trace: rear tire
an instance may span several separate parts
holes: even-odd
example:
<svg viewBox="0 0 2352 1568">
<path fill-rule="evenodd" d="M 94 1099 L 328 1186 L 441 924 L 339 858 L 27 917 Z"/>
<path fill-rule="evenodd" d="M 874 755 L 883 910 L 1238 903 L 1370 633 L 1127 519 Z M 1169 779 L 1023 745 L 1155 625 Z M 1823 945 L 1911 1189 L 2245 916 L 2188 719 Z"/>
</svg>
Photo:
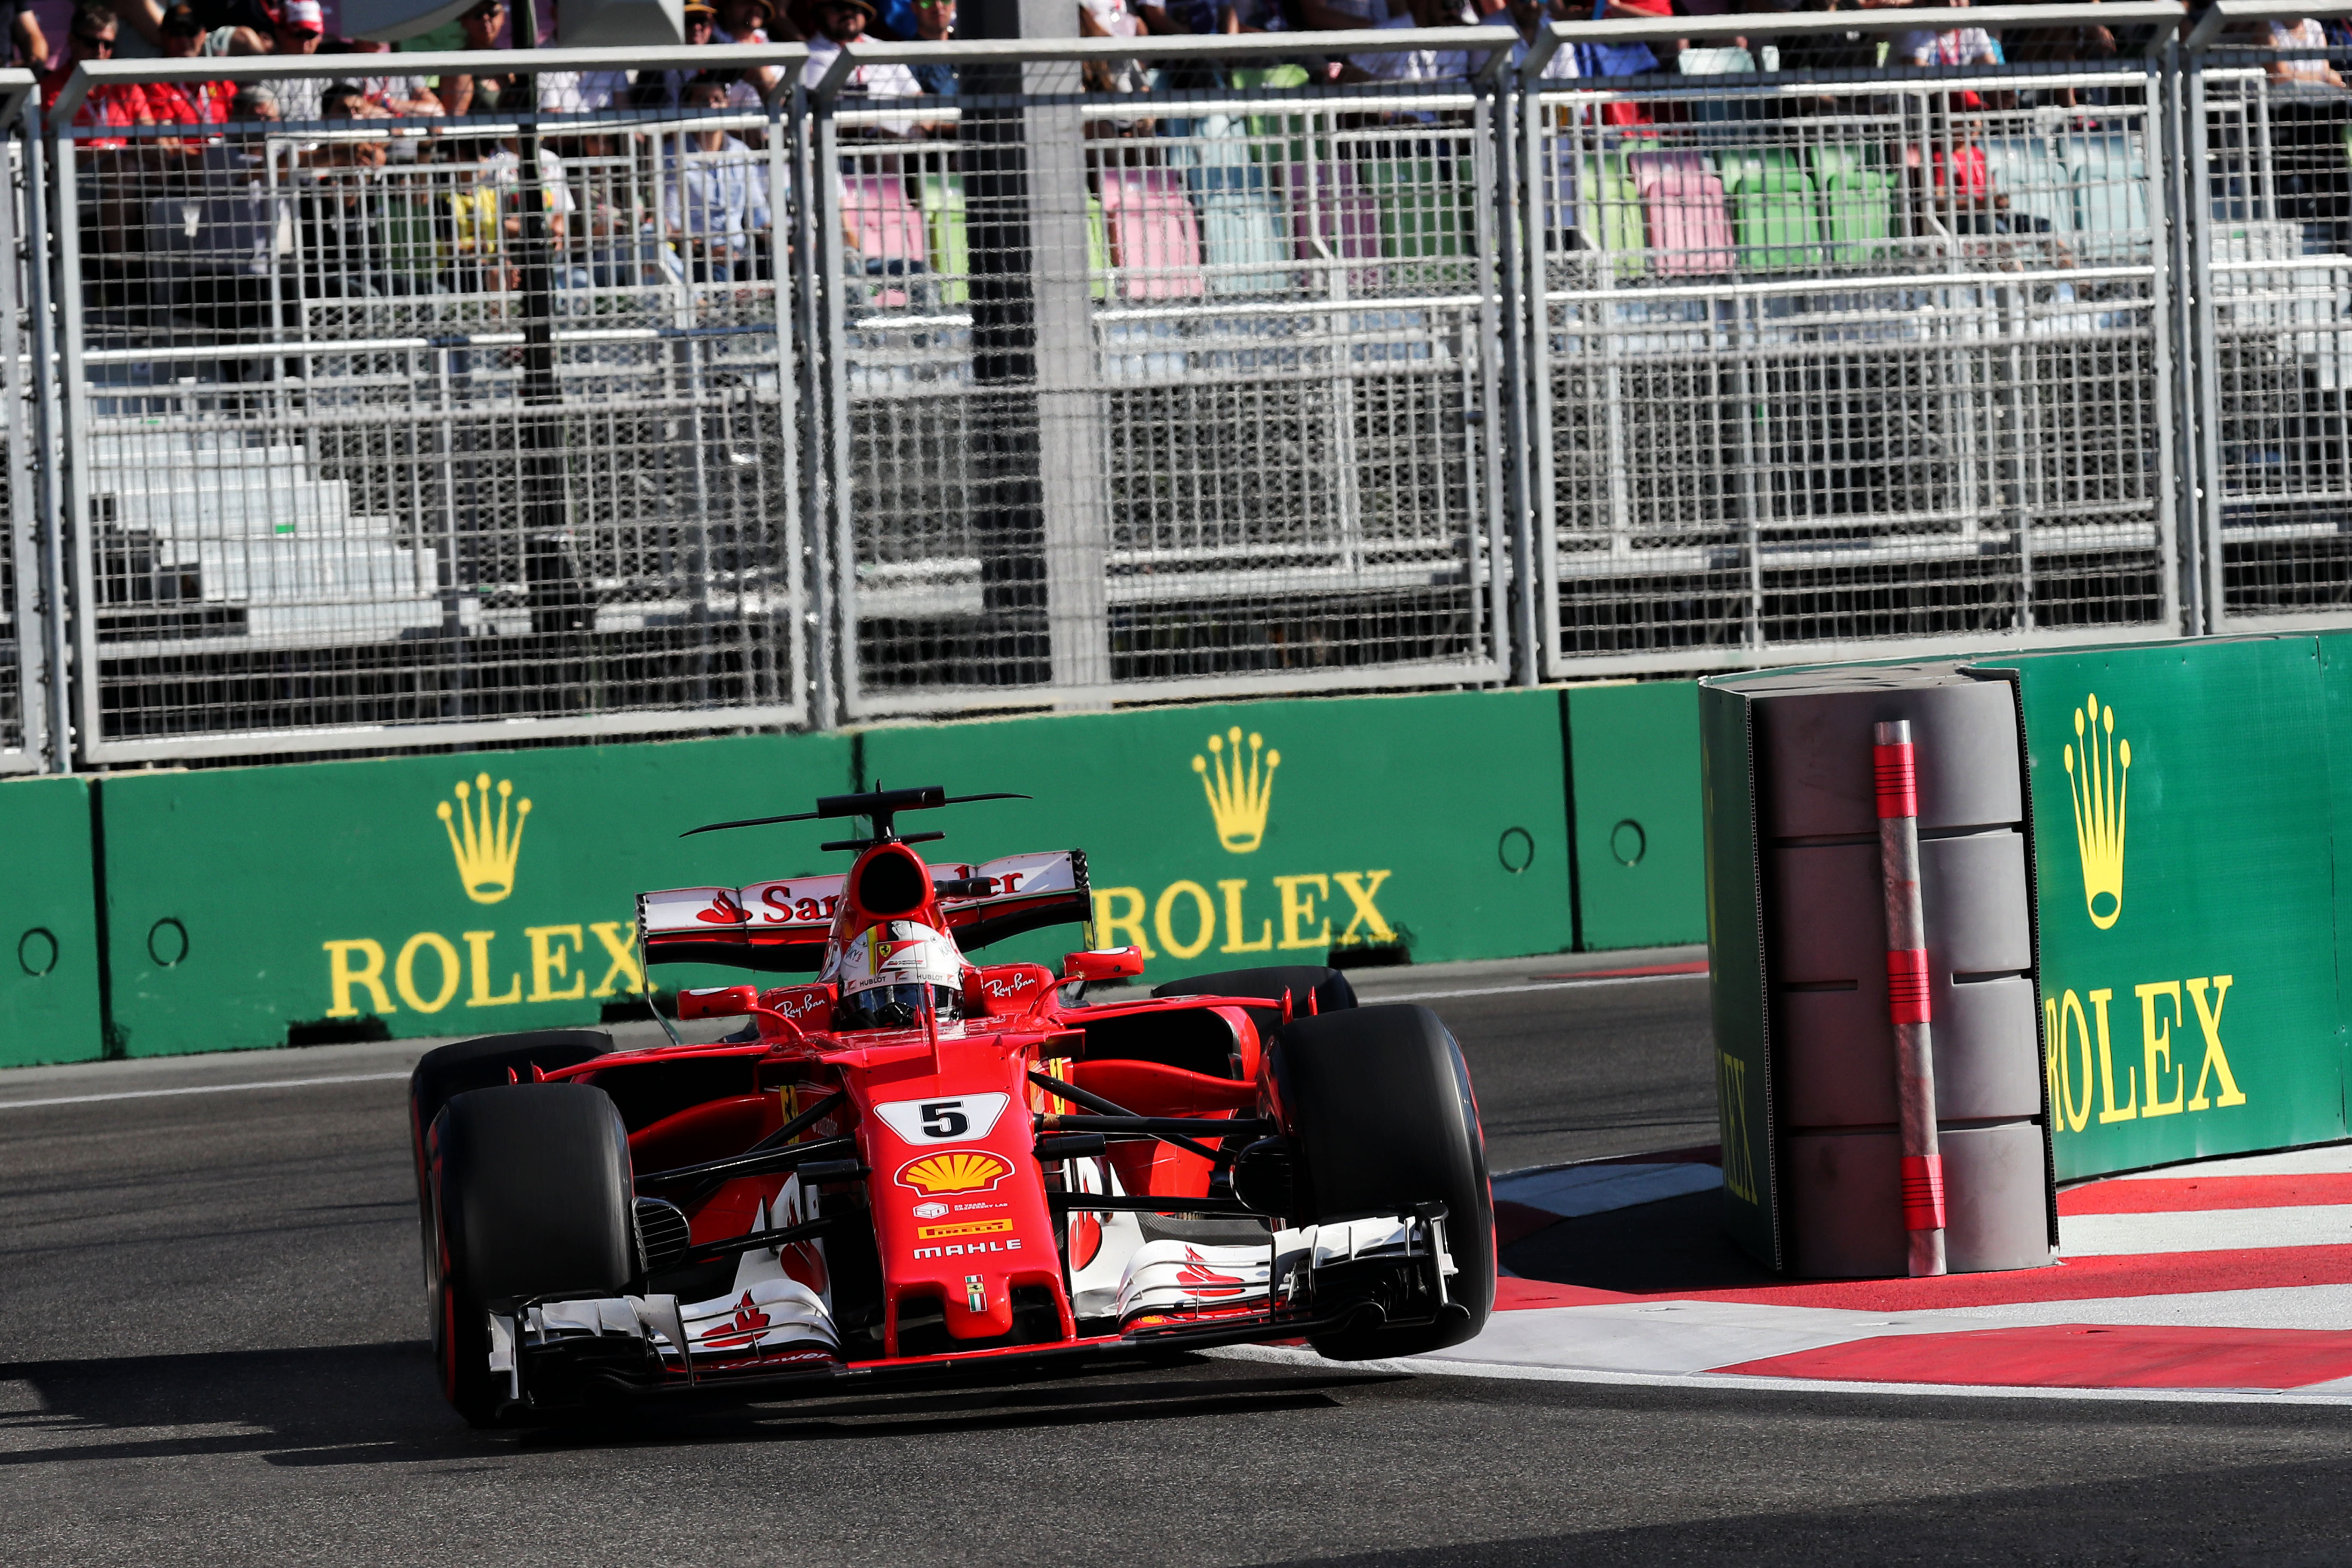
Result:
<svg viewBox="0 0 2352 1568">
<path fill-rule="evenodd" d="M 1261 997 L 1278 1003 L 1286 993 L 1292 997 L 1295 1015 L 1307 1015 L 1311 994 L 1316 1015 L 1353 1008 L 1359 1005 L 1351 984 L 1343 972 L 1324 966 L 1275 966 L 1219 973 L 1167 983 L 1153 988 L 1154 996 L 1202 995 L 1208 994 L 1241 997 Z"/>
<path fill-rule="evenodd" d="M 428 1133 L 428 1212 L 434 1244 L 427 1261 L 436 1363 L 445 1397 L 474 1426 L 496 1425 L 510 1401 L 509 1379 L 488 1369 L 490 1311 L 510 1311 L 523 1300 L 551 1295 L 617 1296 L 638 1270 L 633 1217 L 633 1180 L 625 1130 L 608 1095 L 588 1085 L 505 1085 L 458 1094 L 443 1106 Z"/>
<path fill-rule="evenodd" d="M 409 1096 L 413 1154 L 417 1185 L 422 1246 L 429 1283 L 435 1241 L 427 1183 L 425 1136 L 443 1106 L 457 1093 L 508 1084 L 510 1070 L 518 1081 L 531 1082 L 533 1066 L 544 1073 L 588 1060 L 612 1050 L 611 1036 L 602 1030 L 556 1029 L 496 1035 L 447 1044 L 425 1054 L 412 1071 Z M 428 1303 L 437 1318 L 440 1303 L 433 1300 Z"/>
<path fill-rule="evenodd" d="M 1408 1355 L 1460 1343 L 1478 1333 L 1491 1312 L 1496 1292 L 1496 1255 L 1491 1196 L 1483 1136 L 1465 1063 L 1455 1042 L 1433 1012 L 1416 1005 L 1387 1005 L 1295 1019 L 1273 1041 L 1273 1069 L 1293 1148 L 1293 1225 L 1409 1213 L 1416 1203 L 1444 1203 L 1448 1248 L 1459 1270 L 1446 1281 L 1451 1310 L 1433 1324 L 1349 1329 L 1317 1337 L 1310 1342 L 1328 1358 L 1355 1360 Z"/>
</svg>

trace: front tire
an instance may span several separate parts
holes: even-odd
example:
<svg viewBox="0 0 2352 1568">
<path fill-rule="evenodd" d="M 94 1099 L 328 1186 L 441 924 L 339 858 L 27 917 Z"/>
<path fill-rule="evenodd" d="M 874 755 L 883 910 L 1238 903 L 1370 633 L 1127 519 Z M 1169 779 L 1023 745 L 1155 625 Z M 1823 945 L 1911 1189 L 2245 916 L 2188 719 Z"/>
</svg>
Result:
<svg viewBox="0 0 2352 1568">
<path fill-rule="evenodd" d="M 564 1083 L 502 1086 L 460 1093 L 443 1106 L 428 1132 L 428 1212 L 434 1243 L 427 1258 L 436 1363 L 445 1397 L 470 1424 L 497 1425 L 511 1402 L 512 1384 L 488 1369 L 490 1312 L 511 1312 L 524 1300 L 554 1295 L 617 1296 L 637 1271 L 631 1172 L 625 1131 L 609 1097 L 593 1087 Z"/>
<path fill-rule="evenodd" d="M 602 1030 L 552 1029 L 497 1035 L 451 1043 L 424 1054 L 411 1073 L 409 1098 L 413 1158 L 416 1178 L 422 1246 L 428 1285 L 428 1309 L 438 1321 L 442 1306 L 431 1284 L 435 1239 L 427 1176 L 426 1137 L 443 1106 L 461 1092 L 509 1084 L 510 1072 L 516 1081 L 531 1082 L 534 1066 L 542 1073 L 575 1065 L 611 1051 L 611 1037 Z"/>
<path fill-rule="evenodd" d="M 1410 1213 L 1416 1205 L 1438 1201 L 1446 1207 L 1445 1235 L 1457 1272 L 1447 1279 L 1448 1307 L 1433 1324 L 1345 1328 L 1310 1342 L 1327 1358 L 1356 1360 L 1408 1355 L 1461 1343 L 1477 1334 L 1491 1312 L 1496 1292 L 1496 1257 L 1491 1194 L 1483 1137 L 1467 1069 L 1458 1046 L 1433 1012 L 1415 1005 L 1386 1005 L 1293 1020 L 1275 1038 L 1273 1072 L 1292 1142 L 1293 1225 Z"/>
</svg>

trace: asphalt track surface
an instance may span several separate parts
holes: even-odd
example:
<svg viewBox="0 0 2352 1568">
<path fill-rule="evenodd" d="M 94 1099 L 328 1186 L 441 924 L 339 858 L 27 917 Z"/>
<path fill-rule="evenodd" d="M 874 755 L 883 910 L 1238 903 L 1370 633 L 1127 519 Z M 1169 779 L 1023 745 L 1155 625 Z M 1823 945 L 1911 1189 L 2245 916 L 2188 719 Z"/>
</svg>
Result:
<svg viewBox="0 0 2352 1568">
<path fill-rule="evenodd" d="M 371 1047 L 0 1074 L 0 1559 L 9 1563 L 2343 1563 L 2349 1556 L 2346 1414 L 2321 1407 L 1609 1386 L 1192 1358 L 1061 1382 L 646 1412 L 622 1422 L 526 1436 L 471 1433 L 439 1404 L 425 1344 L 399 1072 L 415 1047 Z M 1561 961 L 1459 975 L 1386 974 L 1366 991 L 1482 990 L 1433 999 L 1465 1042 L 1500 1168 L 1693 1143 L 1713 1135 L 1703 979 L 1667 976 L 1560 983 Z"/>
</svg>

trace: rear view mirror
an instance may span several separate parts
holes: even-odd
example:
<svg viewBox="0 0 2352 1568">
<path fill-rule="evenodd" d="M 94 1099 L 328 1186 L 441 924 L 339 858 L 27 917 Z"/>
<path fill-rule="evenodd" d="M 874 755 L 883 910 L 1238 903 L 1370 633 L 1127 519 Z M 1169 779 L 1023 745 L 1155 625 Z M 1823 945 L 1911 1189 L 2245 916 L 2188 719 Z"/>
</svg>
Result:
<svg viewBox="0 0 2352 1568">
<path fill-rule="evenodd" d="M 1131 945 L 1118 949 L 1087 951 L 1066 954 L 1062 980 L 1105 981 L 1139 976 L 1144 972 L 1145 963 L 1139 947 Z"/>
<path fill-rule="evenodd" d="M 726 987 L 680 991 L 677 997 L 677 1017 L 682 1021 L 746 1016 L 759 1005 L 756 987 L 748 984 Z"/>
</svg>

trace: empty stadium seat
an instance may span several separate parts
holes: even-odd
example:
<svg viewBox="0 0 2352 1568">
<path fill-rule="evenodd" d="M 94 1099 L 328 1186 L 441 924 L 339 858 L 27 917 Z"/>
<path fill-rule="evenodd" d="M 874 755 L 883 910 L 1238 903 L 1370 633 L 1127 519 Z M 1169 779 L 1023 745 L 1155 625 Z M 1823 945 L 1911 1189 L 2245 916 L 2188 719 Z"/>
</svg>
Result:
<svg viewBox="0 0 2352 1568">
<path fill-rule="evenodd" d="M 1994 189 L 2005 197 L 2009 215 L 2040 220 L 2049 226 L 2049 233 L 2067 240 L 2077 229 L 2074 184 L 2065 166 L 2053 155 L 2047 142 L 2040 137 L 1990 138 L 1981 144 Z"/>
<path fill-rule="evenodd" d="M 970 250 L 963 181 L 956 174 L 924 174 L 920 188 L 920 205 L 931 268 L 940 279 L 937 286 L 941 305 L 959 308 L 969 302 Z"/>
<path fill-rule="evenodd" d="M 2146 258 L 2153 242 L 2146 188 L 2147 170 L 2138 139 L 2126 133 L 2065 136 L 2062 143 L 2065 163 L 2073 177 L 2081 253 L 2085 261 L 2125 262 Z"/>
<path fill-rule="evenodd" d="M 1650 247 L 1658 271 L 1666 274 L 1714 274 L 1732 271 L 1735 260 L 1723 184 L 1704 153 L 1638 153 L 1627 158 L 1631 175 L 1643 203 Z"/>
<path fill-rule="evenodd" d="M 843 211 L 858 236 L 859 252 L 869 274 L 902 279 L 926 268 L 927 257 L 923 215 L 908 198 L 903 181 L 895 176 L 852 176 L 843 181 Z M 906 287 L 877 287 L 870 302 L 880 308 L 901 309 L 914 302 L 913 291 Z"/>
<path fill-rule="evenodd" d="M 1878 153 L 1851 145 L 1812 148 L 1810 158 L 1814 183 L 1818 190 L 1828 260 L 1835 266 L 1864 266 L 1882 260 L 1888 253 L 1894 231 L 1894 171 Z"/>
<path fill-rule="evenodd" d="M 1282 217 L 1265 169 L 1256 160 L 1242 123 L 1224 114 L 1213 114 L 1193 123 L 1192 140 L 1185 146 L 1187 184 L 1201 205 L 1202 242 L 1210 291 L 1220 294 L 1262 294 L 1287 289 L 1290 280 Z"/>
<path fill-rule="evenodd" d="M 1622 154 L 1614 153 L 1583 159 L 1575 220 L 1588 246 L 1614 256 L 1614 269 L 1620 277 L 1638 275 L 1642 270 L 1645 242 L 1641 194 L 1633 184 Z"/>
<path fill-rule="evenodd" d="M 1725 152 L 1720 156 L 1722 184 L 1729 200 L 1731 219 L 1738 243 L 1739 265 L 1747 270 L 1777 271 L 1820 267 L 1822 258 L 1813 183 L 1798 153 L 1790 149 L 1765 148 Z"/>
<path fill-rule="evenodd" d="M 1198 223 L 1177 174 L 1167 170 L 1116 169 L 1100 173 L 1100 197 L 1108 243 L 1114 296 L 1129 300 L 1195 298 L 1206 293 Z"/>
</svg>

